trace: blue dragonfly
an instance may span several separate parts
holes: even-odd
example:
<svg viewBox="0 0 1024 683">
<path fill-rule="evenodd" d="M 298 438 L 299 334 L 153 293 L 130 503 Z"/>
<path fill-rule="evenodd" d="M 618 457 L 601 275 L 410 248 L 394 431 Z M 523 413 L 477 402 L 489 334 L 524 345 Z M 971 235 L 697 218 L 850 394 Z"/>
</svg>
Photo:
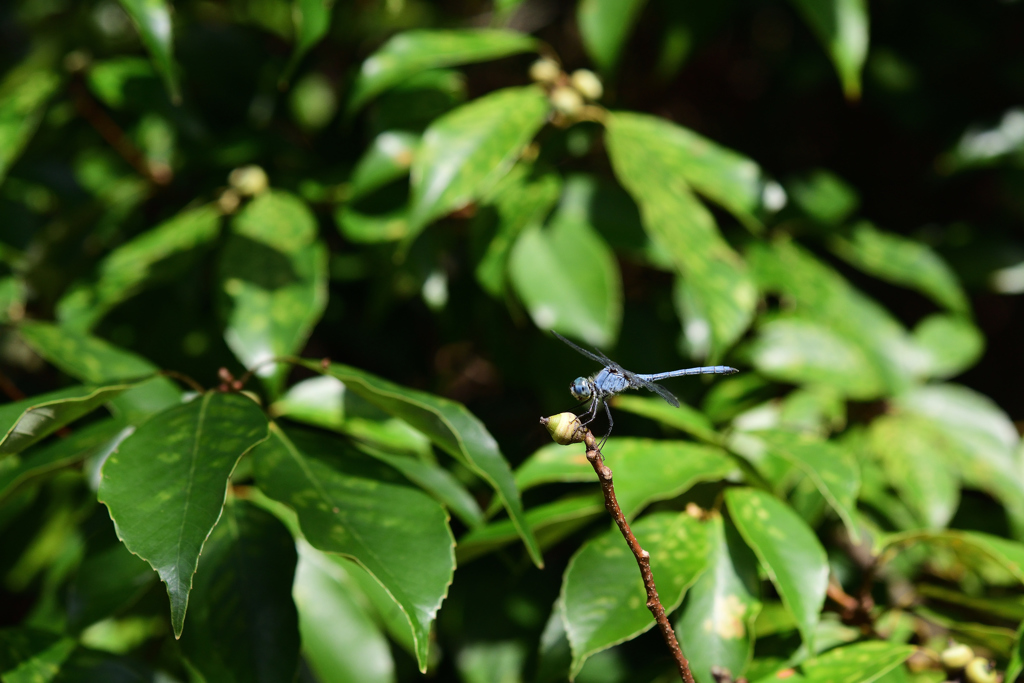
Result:
<svg viewBox="0 0 1024 683">
<path fill-rule="evenodd" d="M 707 374 L 729 375 L 737 373 L 737 369 L 727 366 L 703 366 L 651 374 L 638 374 L 625 369 L 599 352 L 591 352 L 577 345 L 556 332 L 552 331 L 553 335 L 578 352 L 604 366 L 602 370 L 588 377 L 577 377 L 570 385 L 570 393 L 581 405 L 589 401 L 590 405 L 580 417 L 586 417 L 581 426 L 589 425 L 596 417 L 599 407 L 603 405 L 609 421 L 609 429 L 602 439 L 601 446 L 606 441 L 612 430 L 613 421 L 608 401 L 613 396 L 626 390 L 643 388 L 653 392 L 675 407 L 681 406 L 678 399 L 669 391 L 655 382 L 668 378 Z"/>
</svg>

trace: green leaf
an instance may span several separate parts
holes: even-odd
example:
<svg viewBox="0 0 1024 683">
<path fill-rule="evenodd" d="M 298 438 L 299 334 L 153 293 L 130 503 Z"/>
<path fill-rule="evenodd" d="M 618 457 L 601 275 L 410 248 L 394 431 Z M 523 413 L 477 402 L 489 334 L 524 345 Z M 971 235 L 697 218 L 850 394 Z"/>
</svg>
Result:
<svg viewBox="0 0 1024 683">
<path fill-rule="evenodd" d="M 984 559 L 993 560 L 1017 581 L 1024 584 L 1024 543 L 1007 539 L 981 532 L 953 530 L 930 531 L 922 530 L 891 534 L 881 539 L 878 544 L 881 550 L 894 548 L 901 549 L 917 543 L 936 544 L 951 548 L 967 566 L 976 566 Z"/>
<path fill-rule="evenodd" d="M 459 403 L 423 392 L 402 387 L 355 368 L 333 363 L 325 370 L 319 362 L 303 361 L 302 365 L 314 371 L 341 379 L 348 389 L 387 413 L 400 418 L 425 435 L 446 452 L 459 460 L 494 489 L 519 532 L 535 565 L 543 567 L 543 560 L 535 541 L 523 518 L 522 504 L 509 465 L 502 455 L 496 442 L 481 422 Z"/>
<path fill-rule="evenodd" d="M 698 683 L 714 683 L 717 679 L 710 674 L 712 667 L 725 667 L 737 678 L 741 677 L 753 654 L 754 636 L 753 623 L 761 607 L 756 558 L 742 541 L 733 526 L 725 524 L 721 516 L 715 514 L 707 523 L 710 549 L 707 569 L 689 591 L 688 598 L 676 627 L 679 640 L 690 663 L 691 670 Z"/>
<path fill-rule="evenodd" d="M 286 528 L 270 514 L 244 501 L 228 501 L 221 519 L 206 542 L 194 584 L 190 629 L 181 639 L 181 648 L 190 670 L 199 672 L 204 680 L 230 683 L 252 681 L 287 681 L 295 678 L 299 659 L 299 623 L 295 605 L 292 600 L 292 586 L 297 560 L 294 540 Z"/>
<path fill-rule="evenodd" d="M 343 205 L 335 212 L 335 220 L 342 235 L 353 243 L 368 244 L 399 241 L 409 235 L 408 209 L 404 206 L 394 210 L 378 214 L 368 214 L 360 212 L 347 205 Z"/>
<path fill-rule="evenodd" d="M 869 399 L 878 397 L 885 392 L 885 387 L 871 358 L 860 345 L 829 328 L 811 320 L 797 317 L 771 319 L 759 326 L 758 335 L 747 349 L 752 364 L 765 376 L 779 381 L 796 384 L 813 383 L 829 386 L 854 399 Z"/>
<path fill-rule="evenodd" d="M 515 471 L 515 485 L 521 491 L 543 484 L 557 482 L 597 482 L 596 475 L 584 452 L 577 448 L 567 447 L 552 442 L 537 450 L 522 463 Z M 619 439 L 609 440 L 614 445 Z M 613 452 L 616 448 L 609 448 L 609 453 Z"/>
<path fill-rule="evenodd" d="M 413 630 L 420 670 L 425 670 L 430 627 L 451 582 L 454 569 L 454 541 L 443 508 L 426 494 L 405 484 L 393 470 L 357 452 L 343 442 L 313 433 L 292 432 L 288 435 L 274 425 L 270 439 L 254 452 L 254 472 L 260 488 L 270 497 L 285 503 L 297 512 L 303 534 L 316 549 L 350 558 L 368 571 L 402 609 Z"/>
<path fill-rule="evenodd" d="M 815 630 L 826 593 L 829 569 L 825 550 L 813 532 L 791 508 L 768 493 L 750 488 L 729 488 L 724 495 L 732 519 L 746 543 L 751 547 L 780 595 L 787 609 L 795 618 L 804 643 L 813 652 Z"/>
<path fill-rule="evenodd" d="M 330 26 L 334 0 L 292 0 L 292 17 L 295 27 L 296 42 L 294 51 L 285 72 L 283 79 L 287 80 L 297 64 L 307 52 L 318 44 L 327 34 Z"/>
<path fill-rule="evenodd" d="M 352 172 L 349 182 L 348 201 L 353 202 L 370 193 L 404 176 L 408 173 L 421 137 L 408 131 L 394 130 L 381 133 L 375 137 L 369 148 L 363 153 Z"/>
<path fill-rule="evenodd" d="M 805 176 L 787 183 L 788 190 L 794 201 L 806 214 L 819 223 L 831 228 L 839 227 L 861 204 L 855 189 L 832 172 L 822 169 L 816 169 Z"/>
<path fill-rule="evenodd" d="M 779 430 L 753 432 L 772 453 L 798 466 L 810 479 L 814 485 L 839 516 L 854 542 L 859 542 L 860 536 L 856 518 L 856 503 L 860 486 L 860 474 L 855 458 L 839 445 L 812 437 L 799 435 Z"/>
<path fill-rule="evenodd" d="M 223 311 L 227 321 L 224 333 L 226 342 L 245 367 L 255 369 L 274 395 L 278 392 L 289 367 L 266 361 L 300 351 L 327 305 L 328 257 L 326 246 L 315 239 L 317 229 L 314 217 L 306 205 L 296 197 L 282 192 L 266 193 L 248 205 L 232 222 L 233 233 L 221 253 L 220 272 Z"/>
<path fill-rule="evenodd" d="M 100 264 L 97 278 L 94 284 L 74 287 L 57 303 L 57 317 L 62 326 L 83 331 L 90 329 L 114 306 L 132 296 L 144 287 L 176 276 L 198 248 L 213 241 L 219 233 L 220 213 L 214 205 L 206 205 L 184 211 L 154 228 L 145 232 L 111 252 Z"/>
<path fill-rule="evenodd" d="M 686 147 L 672 142 L 681 129 L 670 122 L 650 116 L 621 112 L 608 115 L 606 142 L 616 176 L 640 207 L 644 227 L 652 241 L 668 252 L 674 265 L 684 278 L 693 308 L 707 320 L 710 330 L 711 357 L 719 357 L 746 329 L 752 319 L 757 296 L 753 283 L 742 260 L 722 237 L 710 212 L 695 198 L 685 180 Z"/>
<path fill-rule="evenodd" d="M 137 601 L 157 579 L 157 575 L 148 563 L 130 552 L 119 542 L 86 557 L 68 587 L 67 608 L 69 627 L 77 631 L 112 615 Z"/>
<path fill-rule="evenodd" d="M 430 69 L 486 61 L 536 49 L 539 43 L 528 35 L 502 30 L 412 30 L 395 35 L 362 64 L 351 93 L 348 106 L 349 114 L 354 113 L 373 97 L 418 73 Z"/>
<path fill-rule="evenodd" d="M 646 593 L 636 560 L 618 529 L 614 527 L 606 533 L 584 544 L 572 557 L 563 577 L 561 596 L 562 615 L 572 652 L 570 679 L 575 677 L 589 657 L 616 644 L 632 639 L 654 626 L 654 618 L 646 606 Z M 668 614 L 679 605 L 686 591 L 705 568 L 709 551 L 707 531 L 704 524 L 685 513 L 662 512 L 646 516 L 632 527 L 635 536 L 650 556 L 651 569 L 663 607 Z"/>
<path fill-rule="evenodd" d="M 61 670 L 62 666 L 76 646 L 76 640 L 58 634 L 33 628 L 8 628 L 0 631 L 0 676 L 5 683 L 47 683 L 55 679 Z"/>
<path fill-rule="evenodd" d="M 175 636 L 181 637 L 192 581 L 204 543 L 220 517 L 226 494 L 228 480 L 238 460 L 255 445 L 267 438 L 267 420 L 258 406 L 250 399 L 239 394 L 208 392 L 190 402 L 159 413 L 136 429 L 104 463 L 98 497 L 108 508 L 119 537 L 132 552 L 146 560 L 157 571 L 167 587 Z"/>
<path fill-rule="evenodd" d="M 618 63 L 620 55 L 628 40 L 646 0 L 579 0 L 576 16 L 580 34 L 584 47 L 592 60 L 604 72 L 613 72 Z"/>
<path fill-rule="evenodd" d="M 861 91 L 861 73 L 868 53 L 869 33 L 868 9 L 865 0 L 792 0 L 794 4 L 827 51 L 840 78 L 844 93 L 848 100 L 858 101 Z"/>
<path fill-rule="evenodd" d="M 879 417 L 870 424 L 871 447 L 881 458 L 889 482 L 925 527 L 939 530 L 947 525 L 958 508 L 960 500 L 960 479 L 955 469 L 955 464 L 944 454 L 954 447 L 943 432 L 927 421 L 912 415 L 900 414 Z"/>
<path fill-rule="evenodd" d="M 523 150 L 546 121 L 550 107 L 547 97 L 539 87 L 527 86 L 496 91 L 462 106 L 434 120 L 425 132 L 412 164 L 409 226 L 410 234 L 415 237 L 429 222 L 483 196 L 509 171 Z"/>
<path fill-rule="evenodd" d="M 159 368 L 148 360 L 83 332 L 43 322 L 26 321 L 18 328 L 21 336 L 35 352 L 66 374 L 79 380 L 93 384 L 100 384 L 132 379 L 157 373 Z M 111 404 L 115 412 L 129 424 L 138 424 L 150 416 L 180 403 L 182 391 L 167 377 L 154 377 L 113 398 Z"/>
<path fill-rule="evenodd" d="M 485 291 L 495 297 L 501 297 L 505 294 L 509 255 L 520 234 L 529 226 L 542 224 L 561 194 L 562 184 L 561 177 L 551 173 L 533 176 L 529 164 L 518 163 L 494 188 L 484 201 L 492 206 L 496 214 L 497 227 L 475 269 L 476 278 Z M 479 222 L 473 227 L 479 227 Z"/>
<path fill-rule="evenodd" d="M 688 405 L 682 404 L 675 408 L 659 398 L 651 398 L 619 394 L 612 399 L 612 407 L 655 420 L 667 426 L 677 429 L 708 443 L 717 444 L 721 442 L 721 438 L 716 432 L 712 423 L 704 414 Z"/>
<path fill-rule="evenodd" d="M 60 87 L 62 79 L 55 67 L 56 56 L 50 49 L 39 49 L 8 72 L 0 83 L 0 183 L 2 183 L 11 167 L 28 144 L 42 120 L 47 103 Z"/>
<path fill-rule="evenodd" d="M 172 101 L 176 103 L 181 99 L 177 75 L 177 69 L 173 59 L 173 38 L 170 6 L 163 0 L 119 0 L 121 5 L 133 21 L 143 43 L 149 52 L 154 65 L 164 80 Z"/>
<path fill-rule="evenodd" d="M 870 683 L 900 665 L 917 650 L 914 646 L 877 640 L 857 643 L 831 650 L 822 655 L 805 661 L 801 666 L 807 683 Z"/>
<path fill-rule="evenodd" d="M 1004 681 L 1016 681 L 1024 669 L 1024 621 L 1016 632 L 1013 648 L 1011 652 L 1011 656 L 1006 668 L 1004 675 Z"/>
<path fill-rule="evenodd" d="M 23 316 L 24 308 L 28 293 L 27 285 L 21 277 L 17 276 L 0 278 L 0 324 L 6 324 Z"/>
<path fill-rule="evenodd" d="M 966 318 L 955 315 L 933 314 L 920 321 L 913 331 L 913 337 L 918 346 L 929 356 L 928 367 L 928 375 L 932 377 L 947 378 L 959 374 L 976 363 L 982 355 L 985 345 L 985 340 L 981 331 Z"/>
<path fill-rule="evenodd" d="M 130 104 L 133 109 L 150 109 L 146 104 L 145 99 L 155 100 L 162 95 L 161 85 L 151 62 L 143 57 L 124 55 L 94 62 L 86 73 L 86 82 L 90 90 L 99 100 L 112 109 L 120 109 Z"/>
<path fill-rule="evenodd" d="M 21 452 L 61 428 L 90 413 L 131 387 L 131 384 L 124 383 L 102 387 L 75 386 L 0 406 L 0 432 L 4 435 L 0 440 L 0 456 Z"/>
<path fill-rule="evenodd" d="M 111 441 L 117 439 L 123 428 L 116 420 L 108 419 L 76 429 L 70 436 L 40 446 L 21 455 L 12 455 L 0 461 L 0 501 L 26 481 L 83 460 L 107 447 Z"/>
<path fill-rule="evenodd" d="M 542 549 L 549 547 L 598 516 L 606 513 L 603 498 L 599 495 L 583 495 L 568 497 L 532 508 L 526 512 L 525 518 Z M 516 529 L 510 520 L 503 519 L 471 531 L 458 540 L 456 555 L 459 566 L 513 542 L 519 538 Z"/>
<path fill-rule="evenodd" d="M 515 243 L 509 258 L 509 276 L 512 285 L 539 329 L 552 329 L 580 338 L 592 345 L 606 347 L 612 345 L 618 335 L 622 314 L 622 282 L 615 256 L 588 219 L 588 207 L 596 186 L 591 178 L 576 175 L 567 180 L 559 207 L 547 228 L 536 225 L 527 228 Z"/>
<path fill-rule="evenodd" d="M 299 563 L 296 569 L 293 592 L 295 604 L 298 610 L 304 657 L 319 680 L 341 683 L 391 683 L 395 679 L 393 659 L 387 640 L 360 601 L 359 589 L 344 570 L 329 558 L 305 543 L 299 543 Z"/>
<path fill-rule="evenodd" d="M 969 309 L 967 298 L 954 273 L 945 261 L 927 245 L 922 242 L 879 230 L 868 222 L 862 221 L 853 227 L 849 239 L 836 236 L 831 243 L 832 251 L 851 264 L 867 273 L 891 283 L 905 286 L 916 290 L 956 313 L 967 313 Z"/>
</svg>

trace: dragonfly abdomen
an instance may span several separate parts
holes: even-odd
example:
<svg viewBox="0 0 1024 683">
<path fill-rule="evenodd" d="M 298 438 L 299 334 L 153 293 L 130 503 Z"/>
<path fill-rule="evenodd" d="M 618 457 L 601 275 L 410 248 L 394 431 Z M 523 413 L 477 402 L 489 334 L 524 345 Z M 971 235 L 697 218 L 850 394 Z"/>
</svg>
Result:
<svg viewBox="0 0 1024 683">
<path fill-rule="evenodd" d="M 649 381 L 656 381 L 668 378 L 676 377 L 708 374 L 729 375 L 737 373 L 738 370 L 729 366 L 720 366 L 703 366 L 678 370 L 669 372 L 644 375 L 639 375 L 643 378 Z"/>
</svg>

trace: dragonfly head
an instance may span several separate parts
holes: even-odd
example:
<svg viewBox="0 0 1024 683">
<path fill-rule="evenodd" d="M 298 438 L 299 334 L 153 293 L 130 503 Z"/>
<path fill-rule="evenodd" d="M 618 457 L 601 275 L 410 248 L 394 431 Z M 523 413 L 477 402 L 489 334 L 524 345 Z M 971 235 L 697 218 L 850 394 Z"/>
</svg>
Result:
<svg viewBox="0 0 1024 683">
<path fill-rule="evenodd" d="M 584 377 L 578 377 L 570 384 L 570 392 L 577 401 L 584 401 L 590 399 L 592 395 L 591 381 Z"/>
</svg>

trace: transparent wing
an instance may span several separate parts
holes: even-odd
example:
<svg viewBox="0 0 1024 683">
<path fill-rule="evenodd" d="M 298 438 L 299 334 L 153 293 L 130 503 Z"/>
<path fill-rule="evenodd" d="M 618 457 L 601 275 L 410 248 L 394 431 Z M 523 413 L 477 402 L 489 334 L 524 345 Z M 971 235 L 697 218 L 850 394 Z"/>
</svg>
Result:
<svg viewBox="0 0 1024 683">
<path fill-rule="evenodd" d="M 663 387 L 657 384 L 649 383 L 649 389 L 653 391 L 674 407 L 680 407 L 680 404 L 677 398 L 669 391 Z"/>
<path fill-rule="evenodd" d="M 552 330 L 551 333 L 556 337 L 575 350 L 585 356 L 603 365 L 617 368 L 621 368 L 618 365 L 599 352 L 596 354 L 581 347 L 572 342 L 558 333 Z"/>
</svg>

